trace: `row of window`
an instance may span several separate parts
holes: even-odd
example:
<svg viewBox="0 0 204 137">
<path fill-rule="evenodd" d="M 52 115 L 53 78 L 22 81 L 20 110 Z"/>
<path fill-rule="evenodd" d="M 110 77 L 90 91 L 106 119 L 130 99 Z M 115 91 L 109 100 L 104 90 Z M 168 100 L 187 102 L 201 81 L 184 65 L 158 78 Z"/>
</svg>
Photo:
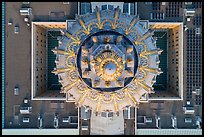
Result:
<svg viewBox="0 0 204 137">
<path fill-rule="evenodd" d="M 44 33 L 40 33 L 41 37 L 43 34 Z M 35 32 L 38 34 L 38 31 Z M 43 35 L 46 36 L 46 34 Z M 37 37 L 38 37 L 38 36 L 37 35 Z"/>
<path fill-rule="evenodd" d="M 174 43 L 174 39 L 171 41 L 169 39 L 169 43 Z M 178 37 L 174 38 L 177 39 L 175 40 L 176 42 L 179 41 Z M 178 46 L 178 43 L 175 45 Z"/>
<path fill-rule="evenodd" d="M 186 69 L 191 71 L 187 72 L 187 76 L 196 77 L 201 78 L 200 72 L 201 74 L 201 68 L 197 69 Z"/>
<path fill-rule="evenodd" d="M 192 48 L 190 49 L 194 48 L 198 48 L 202 46 L 199 46 L 203 43 L 199 42 L 187 42 L 187 48 Z"/>
<path fill-rule="evenodd" d="M 194 17 L 193 21 L 193 25 L 196 26 L 201 26 L 202 24 L 202 17 L 201 16 L 197 16 L 195 17 Z"/>
<path fill-rule="evenodd" d="M 40 76 L 42 79 L 43 75 L 40 75 Z M 44 74 L 44 75 L 45 78 L 46 74 Z M 38 79 L 38 76 L 35 77 Z"/>
<path fill-rule="evenodd" d="M 187 37 L 187 44 L 189 42 L 193 43 L 191 42 L 196 43 L 201 43 L 202 42 L 202 38 L 192 37 Z"/>
<path fill-rule="evenodd" d="M 36 56 L 38 56 L 38 51 L 36 51 Z M 41 54 L 44 52 L 40 51 Z"/>
<path fill-rule="evenodd" d="M 135 10 L 134 7 L 134 3 L 124 3 L 123 8 L 123 12 L 126 13 L 131 14 L 129 15 L 134 15 Z"/>
<path fill-rule="evenodd" d="M 168 88 L 170 89 L 170 87 L 173 91 L 176 87 L 176 91 L 178 91 L 178 86 L 177 84 L 175 88 L 175 86 L 170 86 L 169 84 Z"/>
<path fill-rule="evenodd" d="M 201 41 L 202 40 L 193 39 L 195 40 L 187 40 L 187 46 L 190 47 L 198 47 L 202 44 Z"/>
<path fill-rule="evenodd" d="M 41 57 L 40 61 L 41 65 L 43 63 L 43 59 Z M 36 58 L 36 64 L 40 63 L 38 62 L 38 58 Z"/>
<path fill-rule="evenodd" d="M 188 65 L 186 70 L 189 71 L 193 71 L 191 72 L 187 72 L 187 74 L 189 74 L 194 73 L 194 74 L 198 73 L 199 74 L 201 72 L 195 72 L 197 71 L 201 71 L 202 68 L 201 65 L 197 64 L 200 66 L 194 65 L 195 66 L 189 65 Z"/>
<path fill-rule="evenodd" d="M 110 9 L 108 10 L 113 10 L 114 8 L 114 6 L 112 5 L 106 4 L 108 5 L 102 5 L 101 8 L 103 10 Z"/>
<path fill-rule="evenodd" d="M 189 73 L 185 74 L 188 76 L 186 78 L 190 80 L 190 79 L 195 80 L 196 80 L 200 81 L 202 78 L 201 73 L 197 72 L 198 73 Z"/>
<path fill-rule="evenodd" d="M 36 85 L 38 88 L 39 84 L 39 80 L 41 82 L 46 81 L 46 74 L 42 75 L 40 75 L 40 80 L 39 78 L 38 80 L 39 77 L 37 75 L 36 78 Z"/>
<path fill-rule="evenodd" d="M 160 2 L 152 2 L 152 10 L 158 10 L 156 11 L 160 10 Z"/>
<path fill-rule="evenodd" d="M 185 70 L 190 71 L 192 72 L 188 72 L 186 73 L 194 74 L 196 77 L 196 73 L 199 74 L 201 73 L 197 71 L 201 71 L 201 66 L 200 66 L 195 69 L 186 68 L 188 69 Z M 195 68 L 197 66 L 193 67 Z M 188 65 L 188 67 L 189 67 L 189 66 Z"/>
<path fill-rule="evenodd" d="M 169 6 L 180 6 L 178 7 L 182 8 L 182 4 L 184 3 L 180 2 L 169 2 Z"/>
<path fill-rule="evenodd" d="M 199 83 L 203 81 L 195 80 L 187 80 L 187 83 L 191 84 L 194 83 Z"/>
<path fill-rule="evenodd" d="M 188 47 L 191 48 L 195 48 L 193 47 L 198 48 L 199 48 L 202 43 L 200 42 L 187 42 L 187 49 Z"/>
<path fill-rule="evenodd" d="M 174 75 L 172 75 L 172 78 L 174 78 Z M 178 79 L 178 76 L 175 78 Z M 171 75 L 168 76 L 171 77 Z"/>
<path fill-rule="evenodd" d="M 167 6 L 166 9 L 166 17 L 179 17 L 180 12 L 179 14 L 179 8 L 182 8 L 182 3 L 177 3 L 169 2 L 168 8 Z"/>
<path fill-rule="evenodd" d="M 200 72 L 193 71 L 195 72 L 189 72 L 188 71 L 187 76 L 190 80 L 190 78 L 194 79 L 201 80 L 202 77 Z"/>
<path fill-rule="evenodd" d="M 187 76 L 187 79 L 196 79 L 196 81 L 200 81 L 201 79 L 201 77 L 199 76 L 194 77 L 196 76 Z"/>
<path fill-rule="evenodd" d="M 194 33 L 187 33 L 186 37 L 187 35 L 187 39 L 189 39 L 194 40 L 194 39 L 198 40 L 202 40 L 202 37 L 199 35 L 194 35 L 197 33 L 195 31 L 197 30 L 194 30 Z"/>
<path fill-rule="evenodd" d="M 134 7 L 134 3 L 124 3 L 123 8 L 123 13 L 129 13 L 130 15 L 134 15 L 135 10 Z M 89 2 L 82 2 L 80 6 L 81 11 L 80 9 L 82 15 L 87 13 L 91 13 L 91 3 Z M 106 5 L 102 5 L 101 8 L 103 10 L 110 9 L 108 10 L 113 10 L 114 8 L 114 6 L 109 4 L 104 4 Z"/>
<path fill-rule="evenodd" d="M 172 10 L 172 11 L 167 10 L 166 13 L 166 17 L 179 17 L 179 9 L 178 11 L 174 10 L 176 11 Z"/>
<path fill-rule="evenodd" d="M 193 7 L 196 8 L 202 8 L 202 2 L 193 2 Z"/>
<path fill-rule="evenodd" d="M 47 42 L 42 40 L 39 42 L 43 43 L 42 42 L 46 43 Z M 36 41 L 40 40 L 38 39 L 37 37 Z"/>
<path fill-rule="evenodd" d="M 186 50 L 187 52 L 187 56 L 192 57 L 193 56 L 197 57 L 195 56 L 200 57 L 202 57 L 200 55 L 202 54 L 201 49 L 201 47 L 197 48 L 196 50 L 194 49 L 190 49 L 190 48 Z M 200 59 L 200 58 L 199 57 L 199 59 Z"/>
<path fill-rule="evenodd" d="M 189 89 L 191 87 L 201 87 L 201 83 L 191 84 L 187 83 L 187 88 Z"/>
<path fill-rule="evenodd" d="M 187 55 L 187 59 L 188 58 L 187 60 L 191 60 L 190 58 L 196 59 L 200 62 L 195 62 L 196 63 L 202 63 L 198 60 L 202 58 L 202 56 L 194 55 L 196 56 L 191 55 Z M 195 59 L 195 61 L 196 61 L 196 60 Z M 194 62 L 193 62 L 193 63 L 194 63 Z"/>
<path fill-rule="evenodd" d="M 187 71 L 193 71 L 191 72 L 187 72 L 187 77 L 197 77 L 199 79 L 200 78 L 201 80 L 201 72 L 197 72 L 202 70 L 200 69 L 195 69 L 193 70 L 187 69 Z"/>
<path fill-rule="evenodd" d="M 158 12 L 154 13 L 150 13 L 150 19 L 163 20 L 164 20 L 164 13 Z"/>
<path fill-rule="evenodd" d="M 190 89 L 193 87 L 197 85 L 201 85 L 200 83 L 203 82 L 198 80 L 198 81 L 194 81 L 194 83 L 197 83 L 197 84 L 193 84 L 192 82 L 191 83 L 188 83 L 189 85 L 186 86 L 189 87 Z M 193 85 L 192 85 L 193 84 Z"/>
<path fill-rule="evenodd" d="M 190 41 L 188 40 L 193 41 L 191 40 L 196 41 L 201 41 L 202 39 L 203 38 L 198 35 L 195 35 L 195 33 L 193 34 L 187 34 L 187 40 Z"/>
<path fill-rule="evenodd" d="M 36 71 L 40 71 L 39 70 L 36 66 Z M 40 68 L 40 70 L 43 70 L 43 68 Z"/>
<path fill-rule="evenodd" d="M 187 63 L 193 63 L 192 64 L 192 66 L 194 66 L 198 63 L 202 64 L 200 63 L 202 63 L 201 58 L 202 57 L 198 58 L 194 58 L 193 56 L 187 56 L 188 58 L 187 59 Z M 187 64 L 189 65 L 191 64 Z M 195 64 L 194 65 L 194 63 L 195 63 Z"/>
</svg>

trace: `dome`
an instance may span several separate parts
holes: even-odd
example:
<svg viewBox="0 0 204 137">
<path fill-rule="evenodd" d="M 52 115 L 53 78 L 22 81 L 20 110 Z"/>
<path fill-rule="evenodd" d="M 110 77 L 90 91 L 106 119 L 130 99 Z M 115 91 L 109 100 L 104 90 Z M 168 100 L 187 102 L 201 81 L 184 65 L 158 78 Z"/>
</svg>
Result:
<svg viewBox="0 0 204 137">
<path fill-rule="evenodd" d="M 110 62 L 106 64 L 104 68 L 104 72 L 108 75 L 113 75 L 116 71 L 116 65 L 112 62 Z"/>
<path fill-rule="evenodd" d="M 59 81 L 62 85 L 61 93 L 67 94 L 68 93 L 72 95 L 75 99 L 75 103 L 78 107 L 85 106 L 89 106 L 93 112 L 99 113 L 105 111 L 121 112 L 126 106 L 133 106 L 137 107 L 140 102 L 140 98 L 145 94 L 152 94 L 153 93 L 152 83 L 154 83 L 157 75 L 161 73 L 159 66 L 158 56 L 160 55 L 161 50 L 158 49 L 153 41 L 152 34 L 153 36 L 153 31 L 142 27 L 140 23 L 139 16 L 129 15 L 121 12 L 118 6 L 115 10 L 99 10 L 97 6 L 94 12 L 76 17 L 77 23 L 74 23 L 70 29 L 63 32 L 61 40 L 59 38 L 60 43 L 57 48 L 53 50 L 58 62 L 53 72 L 60 77 L 61 80 Z"/>
</svg>

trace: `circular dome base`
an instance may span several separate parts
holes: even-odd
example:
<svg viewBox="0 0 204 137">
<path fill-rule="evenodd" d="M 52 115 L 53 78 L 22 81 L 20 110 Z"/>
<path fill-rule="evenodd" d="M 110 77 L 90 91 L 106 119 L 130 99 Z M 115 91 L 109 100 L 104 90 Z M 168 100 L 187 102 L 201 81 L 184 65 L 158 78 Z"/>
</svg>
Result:
<svg viewBox="0 0 204 137">
<path fill-rule="evenodd" d="M 157 61 L 160 50 L 156 46 L 152 37 L 153 32 L 144 28 L 140 22 L 139 16 L 129 15 L 121 12 L 119 7 L 114 10 L 99 10 L 97 6 L 93 13 L 92 13 L 76 17 L 76 21 L 69 30 L 63 31 L 58 49 L 53 50 L 57 57 L 56 69 L 52 72 L 59 76 L 59 81 L 63 86 L 61 93 L 73 95 L 76 101 L 75 104 L 78 106 L 88 106 L 95 112 L 107 111 L 108 110 L 118 112 L 122 110 L 127 106 L 138 106 L 142 95 L 153 93 L 152 85 L 160 71 Z"/>
</svg>

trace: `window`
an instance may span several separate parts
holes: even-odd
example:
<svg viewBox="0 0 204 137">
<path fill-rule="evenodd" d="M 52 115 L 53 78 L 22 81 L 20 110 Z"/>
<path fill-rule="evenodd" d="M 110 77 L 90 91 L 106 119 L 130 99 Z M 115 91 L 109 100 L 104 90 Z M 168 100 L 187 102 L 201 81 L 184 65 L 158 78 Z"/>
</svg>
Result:
<svg viewBox="0 0 204 137">
<path fill-rule="evenodd" d="M 124 13 L 128 13 L 128 3 L 124 3 L 123 7 L 123 11 Z"/>
<path fill-rule="evenodd" d="M 108 9 L 111 10 L 115 9 L 114 8 L 113 5 L 108 5 Z"/>
<path fill-rule="evenodd" d="M 104 10 L 108 9 L 107 8 L 107 5 L 102 5 L 101 9 Z"/>
<path fill-rule="evenodd" d="M 81 5 L 81 10 L 80 10 L 82 15 L 87 13 L 91 13 L 91 4 L 88 2 L 82 2 Z"/>
<path fill-rule="evenodd" d="M 101 8 L 103 10 L 110 9 L 108 10 L 113 10 L 114 8 L 114 6 L 112 5 L 102 5 Z"/>
<path fill-rule="evenodd" d="M 123 12 L 126 13 L 131 14 L 129 15 L 134 15 L 134 3 L 124 3 L 123 8 Z"/>
<path fill-rule="evenodd" d="M 201 30 L 200 32 L 200 28 L 196 28 L 195 30 L 196 34 L 200 34 Z"/>
<path fill-rule="evenodd" d="M 130 15 L 134 15 L 134 3 L 130 3 Z"/>
<path fill-rule="evenodd" d="M 172 56 L 174 53 L 174 51 L 172 51 Z"/>
</svg>

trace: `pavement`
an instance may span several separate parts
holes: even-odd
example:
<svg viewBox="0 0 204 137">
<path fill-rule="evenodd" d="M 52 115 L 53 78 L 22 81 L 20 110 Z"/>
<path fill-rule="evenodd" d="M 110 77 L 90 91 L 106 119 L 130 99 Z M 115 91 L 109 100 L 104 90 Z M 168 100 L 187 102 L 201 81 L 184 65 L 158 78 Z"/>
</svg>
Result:
<svg viewBox="0 0 204 137">
<path fill-rule="evenodd" d="M 109 118 L 103 117 L 101 117 L 101 115 L 96 116 L 95 114 L 92 114 L 91 119 L 91 135 L 111 135 L 122 134 L 120 135 L 124 134 L 124 124 L 123 113 L 120 113 L 119 116 L 114 115 L 113 117 L 107 117 Z"/>
</svg>

